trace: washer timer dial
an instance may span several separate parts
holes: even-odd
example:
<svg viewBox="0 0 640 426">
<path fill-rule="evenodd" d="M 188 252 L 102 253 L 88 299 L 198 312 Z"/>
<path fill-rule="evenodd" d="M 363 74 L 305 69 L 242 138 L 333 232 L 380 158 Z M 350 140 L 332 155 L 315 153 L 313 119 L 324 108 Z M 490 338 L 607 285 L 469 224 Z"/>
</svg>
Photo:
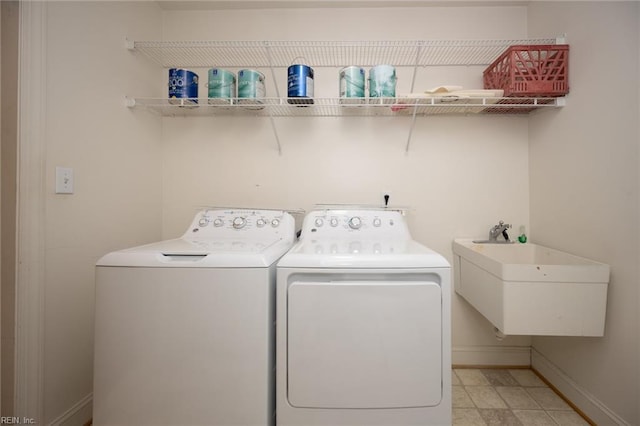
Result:
<svg viewBox="0 0 640 426">
<path fill-rule="evenodd" d="M 239 229 L 243 228 L 246 224 L 246 219 L 242 217 L 235 217 L 232 222 L 233 228 L 238 229 Z"/>
</svg>

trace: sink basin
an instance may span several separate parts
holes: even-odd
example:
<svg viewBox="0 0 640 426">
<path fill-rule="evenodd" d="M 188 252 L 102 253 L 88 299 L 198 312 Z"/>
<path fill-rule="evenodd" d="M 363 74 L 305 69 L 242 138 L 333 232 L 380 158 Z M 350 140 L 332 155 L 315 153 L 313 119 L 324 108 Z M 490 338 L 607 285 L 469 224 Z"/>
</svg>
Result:
<svg viewBox="0 0 640 426">
<path fill-rule="evenodd" d="M 608 265 L 557 250 L 534 244 L 493 244 L 475 243 L 470 239 L 457 239 L 453 241 L 454 264 L 454 289 L 504 334 L 527 335 L 603 336 L 609 271 Z"/>
<path fill-rule="evenodd" d="M 472 242 L 476 244 L 514 244 L 514 242 L 513 241 L 501 240 L 494 241 L 488 240 L 473 240 Z"/>
</svg>

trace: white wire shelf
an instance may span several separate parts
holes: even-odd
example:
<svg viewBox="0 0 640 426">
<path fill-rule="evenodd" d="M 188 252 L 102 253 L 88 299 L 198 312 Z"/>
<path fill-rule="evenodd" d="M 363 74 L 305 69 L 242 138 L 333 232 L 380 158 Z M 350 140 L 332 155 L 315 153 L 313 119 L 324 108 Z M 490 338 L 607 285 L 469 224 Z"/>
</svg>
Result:
<svg viewBox="0 0 640 426">
<path fill-rule="evenodd" d="M 216 99 L 216 104 L 210 104 L 207 99 L 127 98 L 127 106 L 134 108 L 144 108 L 162 116 L 171 117 L 222 116 L 306 117 L 385 116 L 421 116 L 440 115 L 501 114 L 517 115 L 528 114 L 535 110 L 562 107 L 565 103 L 565 98 L 467 98 L 455 100 L 435 98 L 411 99 L 404 98 L 350 99 L 350 104 L 344 104 L 340 98 L 314 98 L 312 104 L 290 104 L 288 98 L 264 98 L 259 101 L 234 98 L 226 100 Z M 291 99 L 292 102 L 301 102 L 297 99 Z"/>
<path fill-rule="evenodd" d="M 297 58 L 304 58 L 305 62 L 313 67 L 339 67 L 353 65 L 367 67 L 383 64 L 388 64 L 398 67 L 461 65 L 489 65 L 502 53 L 512 45 L 530 45 L 555 44 L 565 42 L 560 38 L 539 39 L 479 40 L 383 41 L 127 41 L 127 48 L 140 52 L 163 67 L 239 67 L 261 68 L 268 67 L 288 67 Z"/>
<path fill-rule="evenodd" d="M 512 45 L 549 45 L 566 43 L 563 37 L 555 38 L 495 40 L 371 41 L 126 41 L 126 47 L 145 56 L 164 68 L 201 68 L 218 67 L 241 68 L 269 68 L 275 81 L 274 69 L 285 67 L 302 60 L 313 67 L 341 67 L 354 65 L 364 67 L 388 64 L 397 67 L 413 67 L 412 92 L 418 68 L 430 66 L 487 66 Z M 297 104 L 286 98 L 261 98 L 259 103 L 235 98 L 215 104 L 207 99 L 127 98 L 126 103 L 128 107 L 146 109 L 165 117 L 213 117 L 222 116 L 266 117 L 270 119 L 278 151 L 282 152 L 280 141 L 274 117 L 367 117 L 371 116 L 412 117 L 405 151 L 408 153 L 416 117 L 442 115 L 506 114 L 513 115 L 529 114 L 533 111 L 565 106 L 565 98 L 409 98 L 387 98 L 351 100 L 347 105 L 338 98 L 314 98 L 311 104 Z M 275 82 L 276 96 L 280 93 Z"/>
</svg>

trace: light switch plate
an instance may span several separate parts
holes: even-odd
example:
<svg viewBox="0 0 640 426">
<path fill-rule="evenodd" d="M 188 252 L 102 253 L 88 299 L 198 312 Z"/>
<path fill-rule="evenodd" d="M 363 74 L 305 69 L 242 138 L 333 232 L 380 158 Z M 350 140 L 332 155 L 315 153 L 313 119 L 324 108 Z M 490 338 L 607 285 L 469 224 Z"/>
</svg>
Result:
<svg viewBox="0 0 640 426">
<path fill-rule="evenodd" d="M 74 188 L 73 169 L 64 167 L 56 167 L 56 185 L 55 190 L 56 194 L 73 194 Z"/>
</svg>

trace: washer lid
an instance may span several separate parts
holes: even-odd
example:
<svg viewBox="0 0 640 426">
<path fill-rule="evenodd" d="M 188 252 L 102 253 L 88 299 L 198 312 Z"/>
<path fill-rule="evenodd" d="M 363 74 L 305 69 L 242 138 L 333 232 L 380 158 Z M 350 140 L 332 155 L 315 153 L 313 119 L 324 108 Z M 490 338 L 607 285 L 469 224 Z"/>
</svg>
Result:
<svg viewBox="0 0 640 426">
<path fill-rule="evenodd" d="M 383 240 L 315 240 L 299 241 L 278 263 L 278 267 L 333 268 L 418 268 L 451 267 L 446 259 L 434 251 L 411 239 L 393 241 Z"/>
<path fill-rule="evenodd" d="M 232 239 L 210 240 L 189 240 L 182 238 L 178 238 L 113 252 L 104 256 L 97 262 L 97 266 L 154 267 L 192 267 L 196 268 L 217 267 L 268 267 L 278 260 L 293 244 L 290 240 L 281 238 L 274 240 L 240 240 Z"/>
</svg>

